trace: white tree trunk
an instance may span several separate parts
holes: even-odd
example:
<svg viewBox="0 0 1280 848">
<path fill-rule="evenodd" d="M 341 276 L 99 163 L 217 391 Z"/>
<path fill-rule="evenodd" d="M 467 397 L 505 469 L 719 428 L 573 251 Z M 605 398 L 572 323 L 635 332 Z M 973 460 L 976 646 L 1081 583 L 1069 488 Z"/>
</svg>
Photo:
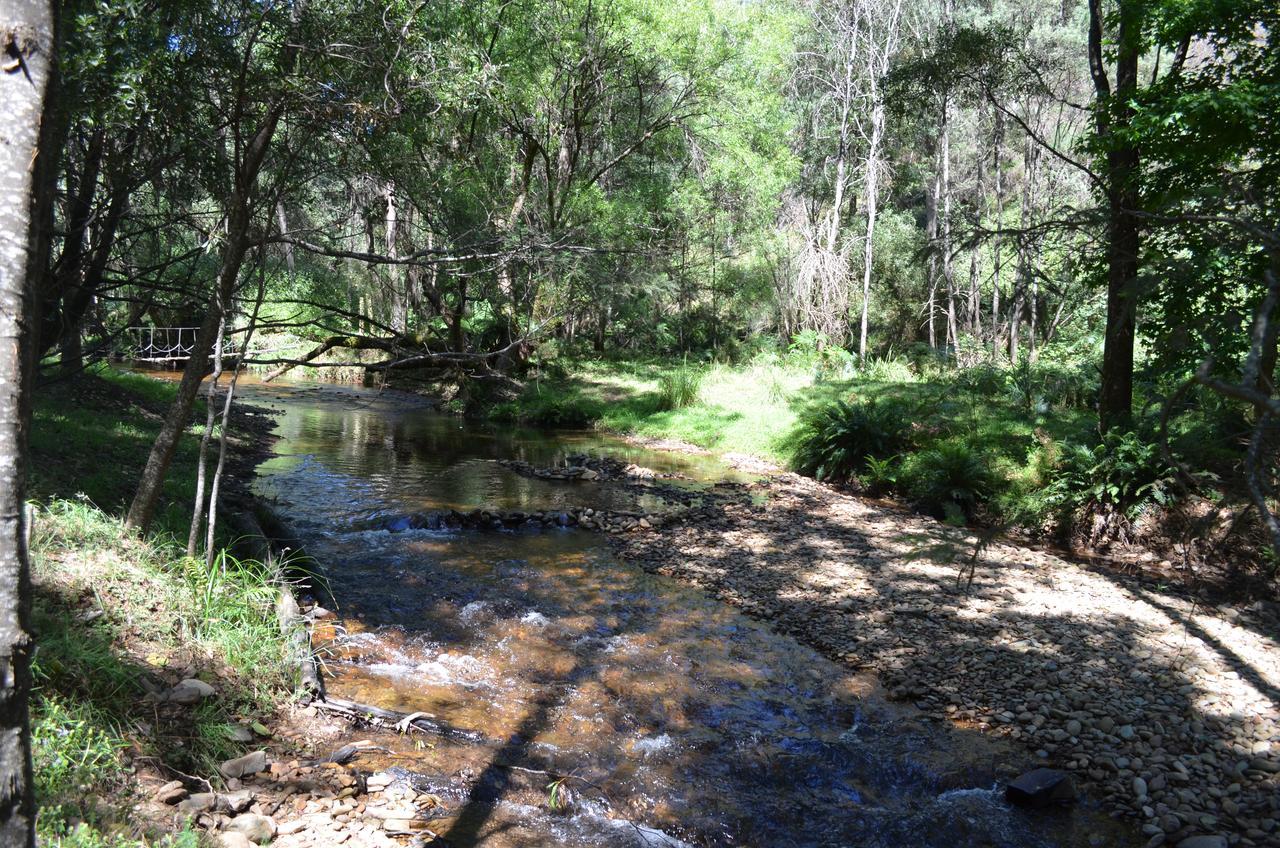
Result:
<svg viewBox="0 0 1280 848">
<path fill-rule="evenodd" d="M 52 5 L 41 0 L 0 0 L 0 47 L 5 48 L 0 69 L 0 97 L 5 113 L 0 125 L 0 191 L 5 199 L 0 209 L 0 845 L 33 847 L 35 814 L 28 705 L 31 686 L 30 581 L 27 547 L 28 518 L 25 507 L 26 447 L 35 327 L 34 283 L 42 268 L 37 268 L 39 225 L 50 200 L 37 186 L 37 158 L 46 98 L 53 74 L 55 20 Z"/>
</svg>

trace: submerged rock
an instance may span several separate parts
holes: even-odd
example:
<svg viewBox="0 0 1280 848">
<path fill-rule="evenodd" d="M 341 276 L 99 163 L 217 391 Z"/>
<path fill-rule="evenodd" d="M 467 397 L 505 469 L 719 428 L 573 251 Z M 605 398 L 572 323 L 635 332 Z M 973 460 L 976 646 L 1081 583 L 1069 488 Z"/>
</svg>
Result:
<svg viewBox="0 0 1280 848">
<path fill-rule="evenodd" d="M 1215 834 L 1213 835 L 1198 835 L 1189 837 L 1178 842 L 1177 848 L 1228 848 L 1228 842 L 1227 837 Z"/>
<path fill-rule="evenodd" d="M 1065 772 L 1048 768 L 1038 768 L 1023 774 L 1007 785 L 1005 796 L 1009 802 L 1023 807 L 1041 808 L 1058 803 L 1071 802 L 1076 796 L 1075 789 L 1070 775 Z"/>
</svg>

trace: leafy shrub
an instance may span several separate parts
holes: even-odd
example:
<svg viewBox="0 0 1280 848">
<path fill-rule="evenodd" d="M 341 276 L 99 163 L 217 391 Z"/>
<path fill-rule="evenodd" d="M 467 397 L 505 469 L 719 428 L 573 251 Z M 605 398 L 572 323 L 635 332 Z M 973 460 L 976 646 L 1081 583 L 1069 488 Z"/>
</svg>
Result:
<svg viewBox="0 0 1280 848">
<path fill-rule="evenodd" d="M 1164 506 L 1173 502 L 1177 495 L 1175 471 L 1165 460 L 1158 446 L 1136 433 L 1111 431 L 1096 444 L 1067 444 L 1063 446 L 1060 460 L 1044 491 L 1045 502 L 1062 516 L 1088 509 L 1097 509 L 1118 514 L 1132 521 L 1150 504 Z"/>
<path fill-rule="evenodd" d="M 787 351 L 787 357 L 800 363 L 806 363 L 812 361 L 817 355 L 820 350 L 827 346 L 828 340 L 825 334 L 811 329 L 806 329 L 795 335 L 792 339 Z"/>
<path fill-rule="evenodd" d="M 971 519 L 978 507 L 988 502 L 999 490 L 1000 476 L 993 470 L 990 460 L 973 449 L 964 442 L 956 439 L 946 439 L 909 457 L 904 463 L 902 476 L 907 494 L 924 511 L 937 517 L 957 522 Z"/>
<path fill-rule="evenodd" d="M 1092 403 L 1097 391 L 1097 375 L 1092 366 L 1065 364 L 1042 359 L 1032 363 L 1028 357 L 1023 357 L 1015 368 L 1011 369 L 1006 393 L 1010 401 L 1028 412 L 1047 412 L 1050 408 L 1065 409 L 1085 407 Z"/>
<path fill-rule="evenodd" d="M 700 393 L 703 377 L 702 371 L 683 366 L 660 376 L 658 388 L 658 408 L 663 411 L 678 410 L 694 405 L 697 401 Z"/>
<path fill-rule="evenodd" d="M 1007 370 L 990 364 L 981 364 L 958 371 L 954 379 L 954 383 L 957 388 L 968 391 L 981 396 L 994 397 L 1004 392 L 1008 386 L 1009 375 Z"/>
<path fill-rule="evenodd" d="M 580 428 L 588 427 L 601 417 L 605 407 L 598 401 L 575 392 L 565 393 L 549 390 L 540 391 L 535 389 L 527 392 L 516 400 L 499 403 L 492 408 L 488 416 L 495 420 L 517 422 L 541 427 Z"/>
<path fill-rule="evenodd" d="M 902 407 L 873 400 L 859 403 L 835 402 L 801 419 L 794 437 L 792 464 L 796 470 L 822 480 L 845 482 L 853 478 L 868 458 L 881 458 L 891 456 L 910 447 L 912 431 Z"/>
<path fill-rule="evenodd" d="M 109 723 L 104 717 L 97 715 L 89 704 L 69 700 L 52 693 L 41 693 L 33 710 L 32 745 L 36 779 L 36 793 L 40 804 L 48 805 L 79 800 L 90 787 L 117 777 L 123 771 L 118 752 L 126 746 L 122 739 L 104 729 Z"/>
<path fill-rule="evenodd" d="M 866 463 L 865 470 L 860 479 L 868 494 L 875 495 L 883 494 L 894 490 L 898 482 L 899 459 L 896 455 L 887 457 L 868 457 Z"/>
<path fill-rule="evenodd" d="M 865 380 L 881 382 L 909 383 L 916 381 L 916 375 L 912 368 L 911 363 L 905 358 L 893 356 L 871 358 L 863 365 L 861 375 Z"/>
</svg>

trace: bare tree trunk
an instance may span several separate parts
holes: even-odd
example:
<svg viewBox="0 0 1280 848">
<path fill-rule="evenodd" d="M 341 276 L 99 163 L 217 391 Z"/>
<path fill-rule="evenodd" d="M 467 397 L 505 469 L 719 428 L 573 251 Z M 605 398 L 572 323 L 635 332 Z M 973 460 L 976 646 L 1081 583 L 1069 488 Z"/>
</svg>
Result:
<svg viewBox="0 0 1280 848">
<path fill-rule="evenodd" d="M 35 846 L 35 808 L 29 715 L 32 640 L 30 633 L 31 591 L 27 545 L 29 527 L 25 499 L 27 434 L 30 420 L 30 388 L 34 367 L 35 285 L 43 269 L 39 260 L 47 234 L 40 231 L 52 206 L 51 179 L 58 153 L 49 146 L 50 129 L 43 119 L 56 89 L 55 38 L 57 23 L 51 3 L 34 0 L 0 0 L 0 39 L 5 49 L 5 66 L 0 75 L 0 100 L 6 107 L 0 127 L 0 188 L 6 201 L 0 208 L 0 672 L 0 822 L 0 845 Z"/>
<path fill-rule="evenodd" d="M 1141 243 L 1139 208 L 1141 201 L 1137 180 L 1140 161 L 1137 147 L 1116 145 L 1108 152 L 1105 178 L 1108 198 L 1107 311 L 1099 407 L 1100 426 L 1105 430 L 1129 422 L 1132 411 L 1134 348 L 1136 326 L 1137 288 Z M 1109 138 L 1127 129 L 1132 116 L 1130 102 L 1137 89 L 1140 52 L 1141 6 L 1132 0 L 1120 1 L 1116 59 L 1116 89 L 1113 95 L 1106 74 L 1102 44 L 1103 13 L 1100 0 L 1090 0 L 1090 22 L 1089 45 L 1091 71 L 1100 105 L 1100 133 Z M 1110 114 L 1112 98 L 1119 106 Z"/>
<path fill-rule="evenodd" d="M 1004 135 L 1003 112 L 996 108 L 994 116 L 995 121 L 993 166 L 994 172 L 996 212 L 995 236 L 993 240 L 994 264 L 991 315 L 991 348 L 993 361 L 998 360 L 1000 344 L 1000 302 L 1002 278 L 1002 243 L 1004 196 L 1002 160 Z"/>
<path fill-rule="evenodd" d="M 946 287 L 946 333 L 948 342 L 952 347 L 953 356 L 958 353 L 958 332 L 955 307 L 956 291 L 951 234 L 950 140 L 950 105 L 948 99 L 944 103 L 943 125 L 940 143 L 941 175 L 939 181 L 941 194 L 942 272 Z"/>
<path fill-rule="evenodd" d="M 967 319 L 968 329 L 976 343 L 980 344 L 982 330 L 980 286 L 978 257 L 979 251 L 975 244 L 970 250 L 969 285 L 969 294 L 967 308 Z M 985 165 L 985 157 L 979 147 L 977 158 L 974 193 L 975 207 L 980 221 L 985 203 L 985 184 L 986 180 Z M 981 145 L 981 118 L 985 116 L 980 113 L 976 144 Z"/>
<path fill-rule="evenodd" d="M 942 205 L 942 246 L 943 250 L 942 269 L 947 291 L 947 333 L 950 341 L 954 346 L 952 355 L 958 355 L 959 342 L 955 308 L 956 291 L 952 252 L 951 227 L 951 182 L 950 178 L 951 154 L 950 148 L 951 118 L 951 106 L 949 93 L 944 93 L 940 147 L 941 169 L 940 186 Z M 953 0 L 944 0 L 944 23 L 949 29 L 953 21 L 954 13 Z"/>
<path fill-rule="evenodd" d="M 294 247 L 292 243 L 287 242 L 283 245 L 287 270 L 291 281 L 295 280 L 296 272 Z M 289 235 L 289 229 L 286 210 L 283 200 L 279 200 L 276 205 L 276 214 L 279 231 L 281 235 Z"/>
<path fill-rule="evenodd" d="M 244 356 L 250 349 L 265 291 L 265 267 L 264 258 L 260 253 L 258 257 L 259 267 L 259 285 L 253 308 L 241 348 L 242 353 L 237 359 L 227 390 L 222 411 L 218 459 L 212 481 L 209 498 L 205 556 L 206 567 L 211 567 L 214 557 L 219 496 L 221 483 L 225 466 L 229 429 L 229 420 L 236 388 L 243 364 Z"/>
<path fill-rule="evenodd" d="M 867 221 L 865 235 L 863 270 L 863 284 L 859 344 L 859 358 L 862 363 L 866 362 L 871 279 L 872 271 L 875 227 L 878 204 L 878 184 L 880 148 L 885 124 L 885 108 L 879 83 L 881 77 L 887 72 L 898 43 L 898 28 L 901 0 L 895 0 L 888 17 L 883 22 L 878 32 L 883 40 L 879 42 L 869 39 L 865 51 L 867 55 L 867 82 L 871 104 L 871 124 L 868 142 L 864 191 Z"/>
<path fill-rule="evenodd" d="M 408 301 L 406 286 L 402 281 L 405 277 L 398 265 L 390 265 L 388 269 L 391 304 L 391 328 L 402 334 L 407 331 Z M 387 256 L 397 257 L 398 214 L 395 181 L 388 181 L 384 191 L 386 205 L 385 220 L 385 243 Z"/>
<path fill-rule="evenodd" d="M 224 307 L 214 343 L 213 366 L 206 395 L 206 422 L 199 446 L 193 512 L 189 530 L 186 552 L 188 557 L 194 557 L 203 525 L 204 515 L 207 457 L 208 447 L 216 421 L 216 411 L 215 402 L 218 382 L 222 373 L 223 359 L 223 348 L 226 332 L 226 315 L 229 310 Z"/>
<path fill-rule="evenodd" d="M 939 196 L 939 179 L 936 171 L 931 186 L 926 196 L 926 234 L 930 247 L 927 263 L 928 292 L 926 308 L 928 338 L 930 349 L 937 350 L 935 320 L 937 284 L 938 280 L 936 247 L 938 230 L 938 219 L 937 212 Z"/>
</svg>

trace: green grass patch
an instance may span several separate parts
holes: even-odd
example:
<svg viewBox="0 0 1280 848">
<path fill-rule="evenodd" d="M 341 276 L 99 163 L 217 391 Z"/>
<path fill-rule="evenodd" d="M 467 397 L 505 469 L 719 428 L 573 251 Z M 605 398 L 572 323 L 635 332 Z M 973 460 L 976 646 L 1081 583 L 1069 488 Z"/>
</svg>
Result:
<svg viewBox="0 0 1280 848">
<path fill-rule="evenodd" d="M 131 821 L 133 770 L 154 760 L 188 774 L 216 775 L 216 763 L 243 751 L 229 740 L 228 726 L 237 720 L 267 717 L 293 687 L 292 672 L 275 620 L 274 603 L 281 585 L 276 570 L 221 553 L 210 568 L 201 560 L 188 559 L 175 539 L 185 536 L 193 489 L 196 440 L 190 433 L 182 440 L 168 479 L 155 531 L 144 539 L 124 529 L 122 516 L 176 385 L 142 376 L 106 370 L 39 388 L 35 399 L 30 493 L 36 505 L 31 541 L 36 688 L 31 709 L 39 808 L 38 831 L 43 843 L 84 848 L 122 848 L 148 844 L 196 847 L 195 833 L 158 834 L 141 842 L 135 836 L 141 823 Z M 153 695 L 187 676 L 197 676 L 214 686 L 217 695 L 192 709 L 159 708 Z"/>
<path fill-rule="evenodd" d="M 36 501 L 57 497 L 73 498 L 81 495 L 110 514 L 123 515 L 135 491 L 137 481 L 166 412 L 176 393 L 177 383 L 99 366 L 89 374 L 39 387 L 35 393 L 30 441 L 29 497 Z M 185 537 L 190 518 L 199 440 L 190 432 L 179 443 L 162 490 L 154 522 L 155 531 Z M 196 419 L 203 420 L 203 399 L 197 402 Z"/>
</svg>

